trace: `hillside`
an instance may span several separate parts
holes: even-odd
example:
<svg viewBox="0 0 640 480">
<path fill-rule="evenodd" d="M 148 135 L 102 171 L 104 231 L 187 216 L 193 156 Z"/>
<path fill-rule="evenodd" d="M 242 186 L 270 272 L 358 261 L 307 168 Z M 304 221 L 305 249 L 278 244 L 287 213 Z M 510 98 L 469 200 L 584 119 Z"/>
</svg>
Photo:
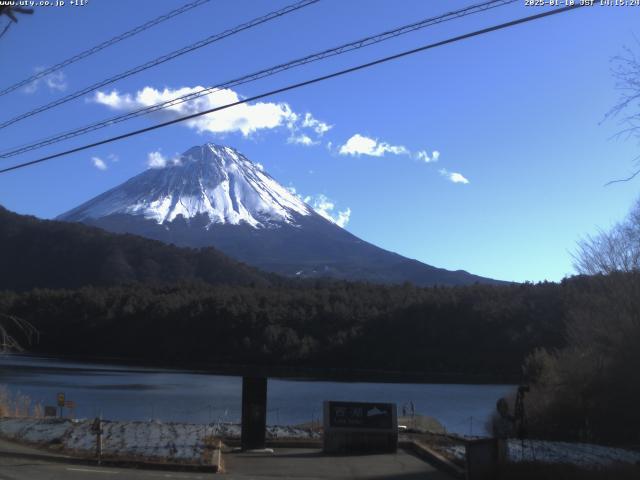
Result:
<svg viewBox="0 0 640 480">
<path fill-rule="evenodd" d="M 0 289 L 23 291 L 38 287 L 55 288 L 75 288 L 88 285 L 105 286 L 136 282 L 157 283 L 188 281 L 200 281 L 212 284 L 247 285 L 266 285 L 276 280 L 276 276 L 263 273 L 253 268 L 233 260 L 211 247 L 199 249 L 180 248 L 132 235 L 120 235 L 80 224 L 42 220 L 29 216 L 17 215 L 0 206 L 0 271 L 4 272 L 0 277 Z"/>
</svg>

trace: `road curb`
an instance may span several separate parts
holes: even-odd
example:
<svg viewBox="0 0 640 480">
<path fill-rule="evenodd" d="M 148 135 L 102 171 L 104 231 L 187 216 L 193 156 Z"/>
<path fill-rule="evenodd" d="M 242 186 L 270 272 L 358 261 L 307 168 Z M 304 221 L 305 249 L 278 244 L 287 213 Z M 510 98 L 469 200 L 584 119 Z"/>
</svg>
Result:
<svg viewBox="0 0 640 480">
<path fill-rule="evenodd" d="M 455 464 L 433 449 L 423 444 L 419 443 L 414 440 L 403 440 L 398 443 L 400 447 L 412 452 L 422 459 L 459 479 L 466 479 L 466 471 L 462 468 Z"/>
<path fill-rule="evenodd" d="M 322 440 L 308 439 L 301 440 L 293 439 L 285 439 L 281 440 L 275 439 L 269 439 L 265 441 L 265 446 L 271 448 L 316 448 L 321 449 L 323 448 L 323 444 Z M 230 447 L 239 447 L 241 443 L 240 439 L 224 439 L 224 445 Z"/>
</svg>

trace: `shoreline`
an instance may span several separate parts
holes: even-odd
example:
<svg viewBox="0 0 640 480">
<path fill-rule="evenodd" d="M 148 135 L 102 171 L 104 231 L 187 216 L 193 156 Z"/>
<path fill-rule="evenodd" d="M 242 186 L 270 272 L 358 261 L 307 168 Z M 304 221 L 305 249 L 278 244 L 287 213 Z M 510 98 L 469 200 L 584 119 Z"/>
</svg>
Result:
<svg viewBox="0 0 640 480">
<path fill-rule="evenodd" d="M 25 358 L 83 363 L 99 366 L 127 367 L 122 371 L 135 372 L 138 367 L 141 373 L 154 369 L 193 374 L 241 377 L 246 376 L 261 376 L 279 380 L 296 381 L 322 381 L 355 383 L 452 384 L 485 385 L 504 385 L 513 386 L 518 384 L 520 379 L 515 375 L 476 374 L 428 372 L 410 372 L 327 367 L 308 367 L 218 364 L 211 364 L 204 362 L 180 362 L 169 364 L 165 362 L 135 358 L 75 356 L 31 352 L 9 354 L 4 357 Z M 108 371 L 118 371 L 121 369 L 115 368 Z M 75 369 L 71 367 L 65 368 L 71 371 Z"/>
</svg>

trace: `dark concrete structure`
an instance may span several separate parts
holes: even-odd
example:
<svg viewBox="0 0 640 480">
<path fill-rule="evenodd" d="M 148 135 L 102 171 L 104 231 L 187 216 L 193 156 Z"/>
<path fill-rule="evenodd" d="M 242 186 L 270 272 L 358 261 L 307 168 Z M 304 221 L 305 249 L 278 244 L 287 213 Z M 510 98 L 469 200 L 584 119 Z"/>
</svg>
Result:
<svg viewBox="0 0 640 480">
<path fill-rule="evenodd" d="M 244 376 L 242 386 L 242 416 L 241 439 L 241 446 L 242 450 L 265 449 L 267 390 L 267 377 L 252 377 Z"/>
<path fill-rule="evenodd" d="M 495 478 L 499 471 L 501 465 L 503 465 L 506 459 L 506 442 L 502 439 L 489 438 L 470 441 L 466 443 L 466 480 L 490 480 Z"/>
</svg>

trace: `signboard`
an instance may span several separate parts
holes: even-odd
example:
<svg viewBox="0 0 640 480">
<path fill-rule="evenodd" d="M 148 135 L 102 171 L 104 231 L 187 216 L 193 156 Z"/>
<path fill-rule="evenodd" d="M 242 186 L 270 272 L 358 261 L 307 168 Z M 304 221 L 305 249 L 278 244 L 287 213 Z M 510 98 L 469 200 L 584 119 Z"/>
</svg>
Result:
<svg viewBox="0 0 640 480">
<path fill-rule="evenodd" d="M 64 406 L 69 409 L 74 409 L 75 407 L 76 406 L 74 401 L 68 400 L 66 402 L 65 400 Z"/>
<path fill-rule="evenodd" d="M 64 407 L 65 405 L 65 394 L 63 393 L 58 393 L 57 396 L 57 405 L 60 407 Z"/>
<path fill-rule="evenodd" d="M 331 427 L 336 428 L 391 429 L 393 426 L 393 405 L 380 403 L 344 402 L 329 402 L 329 423 Z"/>
<path fill-rule="evenodd" d="M 385 403 L 325 401 L 323 407 L 324 415 L 323 419 L 324 427 L 324 451 L 328 453 L 367 453 L 396 452 L 398 440 L 397 409 L 395 404 Z"/>
</svg>

